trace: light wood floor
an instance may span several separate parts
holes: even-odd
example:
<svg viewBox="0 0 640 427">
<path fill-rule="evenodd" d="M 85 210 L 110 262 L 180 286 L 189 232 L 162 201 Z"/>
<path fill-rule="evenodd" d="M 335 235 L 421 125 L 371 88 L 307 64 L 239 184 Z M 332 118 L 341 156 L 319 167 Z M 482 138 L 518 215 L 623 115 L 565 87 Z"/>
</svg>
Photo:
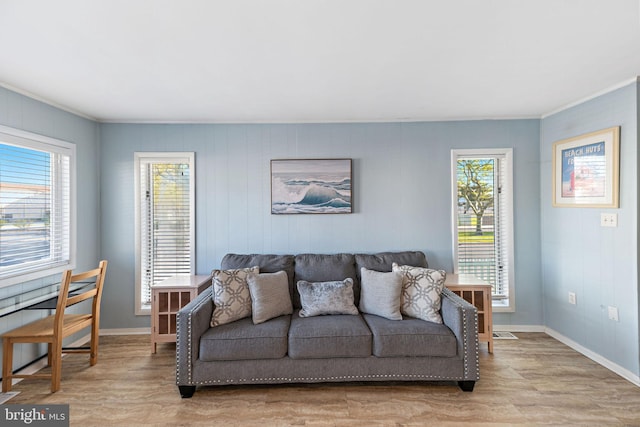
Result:
<svg viewBox="0 0 640 427">
<path fill-rule="evenodd" d="M 102 337 L 98 365 L 89 368 L 87 355 L 68 355 L 63 362 L 62 389 L 51 395 L 47 380 L 34 379 L 22 381 L 13 388 L 21 392 L 7 403 L 53 404 L 60 403 L 70 404 L 71 426 L 138 426 L 142 425 L 175 426 L 187 425 L 230 426 L 388 426 L 510 425 L 579 425 L 583 426 L 628 425 L 640 426 L 640 389 L 627 381 L 548 336 L 540 333 L 518 334 L 519 340 L 497 340 L 493 356 L 487 353 L 485 343 L 481 355 L 481 379 L 472 393 L 464 393 L 454 384 L 359 384 L 220 387 L 198 389 L 192 399 L 181 399 L 174 383 L 174 346 L 170 344 L 159 345 L 158 354 L 150 354 L 149 336 Z"/>
</svg>

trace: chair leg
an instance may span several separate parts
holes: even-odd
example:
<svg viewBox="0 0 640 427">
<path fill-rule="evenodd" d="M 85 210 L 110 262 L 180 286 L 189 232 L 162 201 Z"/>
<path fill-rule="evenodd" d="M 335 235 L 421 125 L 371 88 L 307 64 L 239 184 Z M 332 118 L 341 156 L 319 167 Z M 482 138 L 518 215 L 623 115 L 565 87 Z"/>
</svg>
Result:
<svg viewBox="0 0 640 427">
<path fill-rule="evenodd" d="M 47 366 L 51 366 L 52 364 L 52 352 L 53 348 L 52 347 L 52 343 L 48 343 L 47 363 Z"/>
<path fill-rule="evenodd" d="M 99 330 L 97 325 L 96 325 L 94 320 L 91 331 L 90 357 L 90 367 L 96 364 L 98 360 L 98 354 L 99 334 Z"/>
<path fill-rule="evenodd" d="M 62 342 L 55 342 L 52 344 L 51 361 L 51 393 L 58 391 L 60 389 L 62 366 Z"/>
<path fill-rule="evenodd" d="M 2 392 L 5 393 L 10 391 L 12 386 L 12 365 L 13 347 L 13 343 L 7 338 L 3 338 L 3 355 L 2 378 Z"/>
</svg>

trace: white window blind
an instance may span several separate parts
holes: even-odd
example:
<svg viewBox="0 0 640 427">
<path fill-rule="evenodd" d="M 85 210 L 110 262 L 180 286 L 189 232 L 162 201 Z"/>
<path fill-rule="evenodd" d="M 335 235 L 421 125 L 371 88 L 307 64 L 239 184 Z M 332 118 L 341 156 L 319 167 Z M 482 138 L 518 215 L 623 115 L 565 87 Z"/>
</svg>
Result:
<svg viewBox="0 0 640 427">
<path fill-rule="evenodd" d="M 496 268 L 496 278 L 494 284 L 493 295 L 494 299 L 499 299 L 504 300 L 509 298 L 509 281 L 511 265 L 512 260 L 509 251 L 509 226 L 512 221 L 509 210 L 511 194 L 508 194 L 508 188 L 505 171 L 507 168 L 505 164 L 506 160 L 504 156 L 500 156 L 495 158 L 494 186 L 495 190 L 494 237 Z"/>
<path fill-rule="evenodd" d="M 195 271 L 193 259 L 194 237 L 194 206 L 193 153 L 176 153 L 156 154 L 136 153 L 137 183 L 137 207 L 138 269 L 137 313 L 142 314 L 149 310 L 151 299 L 151 286 L 174 275 L 191 274 Z"/>
<path fill-rule="evenodd" d="M 51 275 L 68 268 L 73 268 L 73 210 L 74 192 L 73 170 L 75 150 L 75 145 L 50 138 L 2 127 L 0 131 L 0 283 L 4 286 Z"/>
<path fill-rule="evenodd" d="M 484 152 L 476 150 L 454 150 L 452 155 L 454 215 L 454 272 L 471 274 L 484 280 L 492 285 L 493 306 L 497 308 L 513 309 L 513 239 L 511 150 L 488 150 Z"/>
</svg>

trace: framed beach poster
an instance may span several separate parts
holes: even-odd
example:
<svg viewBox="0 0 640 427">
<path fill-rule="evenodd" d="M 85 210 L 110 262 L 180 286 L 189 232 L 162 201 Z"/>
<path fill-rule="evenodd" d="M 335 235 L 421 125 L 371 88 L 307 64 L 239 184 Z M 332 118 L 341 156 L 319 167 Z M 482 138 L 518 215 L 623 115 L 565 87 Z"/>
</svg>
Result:
<svg viewBox="0 0 640 427">
<path fill-rule="evenodd" d="M 271 214 L 329 214 L 352 213 L 352 159 L 276 159 L 271 161 Z"/>
<path fill-rule="evenodd" d="M 586 207 L 619 208 L 619 126 L 606 129 L 559 141 L 553 144 L 552 170 L 553 200 L 553 207 Z"/>
</svg>

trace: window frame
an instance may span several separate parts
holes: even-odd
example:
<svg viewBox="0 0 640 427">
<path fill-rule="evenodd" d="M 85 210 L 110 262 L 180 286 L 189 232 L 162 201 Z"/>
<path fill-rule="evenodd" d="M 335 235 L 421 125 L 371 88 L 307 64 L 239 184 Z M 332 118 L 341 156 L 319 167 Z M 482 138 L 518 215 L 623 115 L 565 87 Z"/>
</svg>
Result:
<svg viewBox="0 0 640 427">
<path fill-rule="evenodd" d="M 189 183 L 190 231 L 189 229 L 190 245 L 190 274 L 194 275 L 196 270 L 195 243 L 195 152 L 134 152 L 135 219 L 135 315 L 151 315 L 151 306 L 145 307 L 142 306 L 142 253 L 143 248 L 142 235 L 142 225 L 141 216 L 142 214 L 140 166 L 144 163 L 150 164 L 155 163 L 171 163 L 188 162 L 190 176 Z"/>
<path fill-rule="evenodd" d="M 76 144 L 54 138 L 6 126 L 0 125 L 0 141 L 8 144 L 30 149 L 55 153 L 68 156 L 69 161 L 69 229 L 66 238 L 69 249 L 69 256 L 67 260 L 53 266 L 49 263 L 39 263 L 35 260 L 33 266 L 30 270 L 14 274 L 9 273 L 8 277 L 0 277 L 0 288 L 6 287 L 59 274 L 68 269 L 76 268 L 77 244 L 77 210 L 76 161 Z M 56 185 L 60 185 L 56 179 Z"/>
<path fill-rule="evenodd" d="M 458 274 L 458 198 L 457 173 L 457 161 L 466 158 L 504 158 L 502 164 L 504 180 L 501 191 L 501 200 L 504 205 L 501 210 L 507 213 L 507 217 L 500 220 L 505 221 L 503 228 L 507 235 L 503 237 L 502 245 L 506 247 L 507 257 L 506 262 L 508 266 L 507 279 L 508 298 L 506 304 L 497 304 L 492 300 L 492 308 L 494 312 L 515 312 L 515 270 L 514 237 L 514 212 L 513 208 L 514 196 L 513 165 L 513 148 L 497 148 L 492 149 L 455 149 L 451 150 L 452 229 L 452 243 L 453 269 L 454 273 Z"/>
</svg>

